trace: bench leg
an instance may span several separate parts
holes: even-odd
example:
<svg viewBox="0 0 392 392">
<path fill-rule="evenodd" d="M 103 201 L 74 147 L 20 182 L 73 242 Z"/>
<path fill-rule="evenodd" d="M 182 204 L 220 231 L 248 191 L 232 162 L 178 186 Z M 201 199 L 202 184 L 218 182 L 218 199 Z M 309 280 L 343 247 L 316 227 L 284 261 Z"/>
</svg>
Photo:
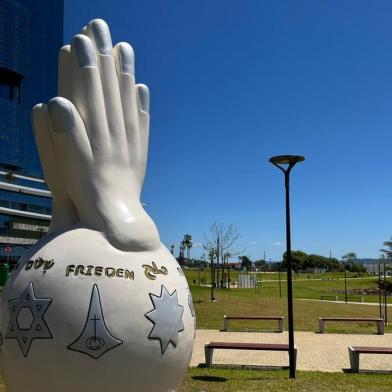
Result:
<svg viewBox="0 0 392 392">
<path fill-rule="evenodd" d="M 284 321 L 283 319 L 279 319 L 278 322 L 280 332 L 282 332 L 283 334 L 284 330 Z"/>
<path fill-rule="evenodd" d="M 295 345 L 294 350 L 294 371 L 296 372 L 297 356 L 297 348 Z"/>
<path fill-rule="evenodd" d="M 205 346 L 205 359 L 206 367 L 211 367 L 212 363 L 213 351 L 214 349 L 207 346 Z"/>
<path fill-rule="evenodd" d="M 381 321 L 377 321 L 377 333 L 380 335 L 384 335 L 384 322 L 382 319 Z"/>
<path fill-rule="evenodd" d="M 353 347 L 348 347 L 350 363 L 351 371 L 354 372 L 358 373 L 359 371 L 359 353 L 352 348 Z"/>
<path fill-rule="evenodd" d="M 323 320 L 319 318 L 319 331 L 320 333 L 324 333 L 325 331 L 324 320 Z"/>
<path fill-rule="evenodd" d="M 224 324 L 223 331 L 227 331 L 228 329 L 229 324 L 229 320 L 226 318 L 224 318 Z"/>
</svg>

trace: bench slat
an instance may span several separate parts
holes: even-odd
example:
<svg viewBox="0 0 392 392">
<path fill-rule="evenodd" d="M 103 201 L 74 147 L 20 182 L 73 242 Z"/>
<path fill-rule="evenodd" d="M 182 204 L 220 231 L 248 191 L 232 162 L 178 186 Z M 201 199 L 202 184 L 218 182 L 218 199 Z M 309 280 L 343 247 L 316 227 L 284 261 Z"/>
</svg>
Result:
<svg viewBox="0 0 392 392">
<path fill-rule="evenodd" d="M 377 333 L 381 335 L 385 334 L 384 333 L 384 319 L 380 318 L 368 318 L 362 317 L 358 318 L 336 317 L 319 317 L 319 330 L 320 334 L 325 332 L 325 327 L 324 323 L 328 321 L 343 322 L 375 322 L 377 325 Z"/>
<path fill-rule="evenodd" d="M 283 351 L 289 351 L 289 344 L 278 344 L 256 343 L 243 343 L 221 342 L 210 342 L 205 345 L 205 347 L 220 349 L 232 349 L 255 350 L 260 350 Z"/>
<path fill-rule="evenodd" d="M 385 321 L 381 318 L 348 318 L 340 317 L 342 318 L 336 317 L 321 317 L 318 319 L 328 321 L 378 321 L 376 322 Z"/>
<path fill-rule="evenodd" d="M 224 318 L 228 319 L 237 320 L 280 320 L 285 318 L 281 316 L 274 317 L 272 316 L 229 316 L 225 315 Z"/>
<path fill-rule="evenodd" d="M 392 347 L 371 347 L 359 346 L 355 346 L 351 348 L 359 353 L 381 354 L 392 354 Z"/>
</svg>

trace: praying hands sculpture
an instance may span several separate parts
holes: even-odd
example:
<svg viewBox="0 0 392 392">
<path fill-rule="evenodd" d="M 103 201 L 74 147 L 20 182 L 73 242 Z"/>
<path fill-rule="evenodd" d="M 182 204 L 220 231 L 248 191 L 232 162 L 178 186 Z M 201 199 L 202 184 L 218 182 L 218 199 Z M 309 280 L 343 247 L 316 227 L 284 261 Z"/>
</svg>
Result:
<svg viewBox="0 0 392 392">
<path fill-rule="evenodd" d="M 113 246 L 123 251 L 137 251 L 158 249 L 160 245 L 159 236 L 154 223 L 144 210 L 139 200 L 146 170 L 149 130 L 149 91 L 146 85 L 135 85 L 135 69 L 133 48 L 127 43 L 119 43 L 113 48 L 108 27 L 102 20 L 95 20 L 83 29 L 82 34 L 75 35 L 71 45 L 61 48 L 59 59 L 59 97 L 53 98 L 47 105 L 39 104 L 34 107 L 32 115 L 36 138 L 43 167 L 54 200 L 52 231 L 61 230 L 75 224 L 102 232 Z"/>
<path fill-rule="evenodd" d="M 144 85 L 135 83 L 135 66 L 133 49 L 128 43 L 120 43 L 113 47 L 108 26 L 101 20 L 92 20 L 72 41 L 71 45 L 61 48 L 59 58 L 59 96 L 33 108 L 32 119 L 37 144 L 45 177 L 53 196 L 53 216 L 49 233 L 23 256 L 7 283 L 0 303 L 0 357 L 4 378 L 10 390 L 18 392 L 47 390 L 60 392 L 111 391 L 177 391 L 190 363 L 195 327 L 194 309 L 189 289 L 181 269 L 171 254 L 160 242 L 157 228 L 142 206 L 140 196 L 146 171 L 149 130 L 149 89 Z"/>
</svg>

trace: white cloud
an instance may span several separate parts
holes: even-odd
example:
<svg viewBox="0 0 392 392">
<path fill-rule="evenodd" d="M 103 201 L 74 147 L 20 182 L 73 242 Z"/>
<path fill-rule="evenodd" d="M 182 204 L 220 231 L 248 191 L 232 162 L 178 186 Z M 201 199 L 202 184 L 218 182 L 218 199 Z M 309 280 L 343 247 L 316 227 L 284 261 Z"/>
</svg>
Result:
<svg viewBox="0 0 392 392">
<path fill-rule="evenodd" d="M 283 245 L 283 243 L 279 241 L 278 241 L 274 243 L 274 246 L 279 246 Z"/>
<path fill-rule="evenodd" d="M 201 243 L 195 243 L 194 242 L 193 247 L 201 247 L 204 245 Z"/>
<path fill-rule="evenodd" d="M 255 241 L 252 241 L 248 242 L 248 245 L 255 245 L 258 243 Z"/>
</svg>

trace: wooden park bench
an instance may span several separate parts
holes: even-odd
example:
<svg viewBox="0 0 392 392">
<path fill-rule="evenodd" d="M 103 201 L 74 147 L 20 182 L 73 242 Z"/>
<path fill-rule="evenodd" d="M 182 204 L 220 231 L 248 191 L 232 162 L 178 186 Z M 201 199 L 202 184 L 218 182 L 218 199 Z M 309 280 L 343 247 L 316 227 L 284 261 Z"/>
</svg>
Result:
<svg viewBox="0 0 392 392">
<path fill-rule="evenodd" d="M 227 331 L 229 326 L 229 320 L 277 320 L 278 324 L 279 332 L 284 332 L 284 317 L 278 316 L 230 316 L 224 315 L 224 324 L 223 331 Z"/>
<path fill-rule="evenodd" d="M 359 354 L 392 354 L 392 347 L 370 347 L 350 346 L 348 347 L 350 363 L 351 371 L 354 372 L 359 372 Z"/>
<path fill-rule="evenodd" d="M 354 318 L 334 317 L 321 317 L 323 318 L 319 318 L 319 332 L 324 334 L 325 330 L 325 325 L 324 325 L 326 321 L 351 322 L 375 322 L 377 326 L 377 333 L 381 335 L 385 334 L 384 333 L 384 320 L 381 318 Z"/>
<path fill-rule="evenodd" d="M 278 344 L 256 343 L 244 343 L 222 342 L 210 342 L 205 344 L 205 358 L 206 366 L 210 367 L 212 364 L 213 353 L 214 349 L 219 349 L 242 350 L 253 350 L 276 351 L 289 351 L 289 344 Z M 295 353 L 294 368 L 296 367 L 297 349 L 296 345 L 294 347 Z"/>
</svg>

